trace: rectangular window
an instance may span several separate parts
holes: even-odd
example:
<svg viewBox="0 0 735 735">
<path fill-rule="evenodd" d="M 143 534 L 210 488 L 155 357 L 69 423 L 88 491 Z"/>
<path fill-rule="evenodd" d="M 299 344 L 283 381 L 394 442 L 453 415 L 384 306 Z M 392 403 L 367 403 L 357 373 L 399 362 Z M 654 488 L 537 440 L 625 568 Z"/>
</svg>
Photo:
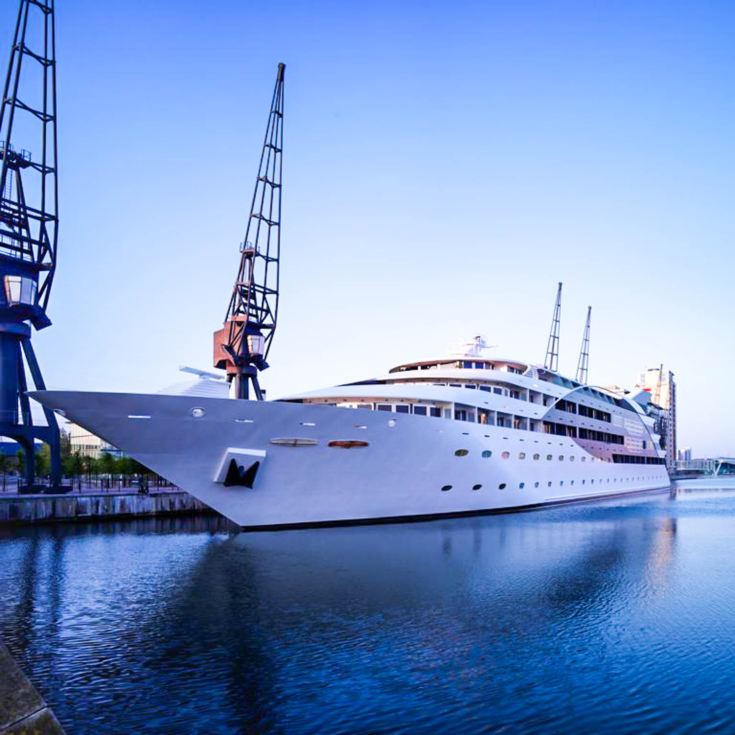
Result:
<svg viewBox="0 0 735 735">
<path fill-rule="evenodd" d="M 406 414 L 410 412 L 410 407 L 407 405 L 396 405 L 395 409 L 397 413 L 402 413 Z"/>
<path fill-rule="evenodd" d="M 429 415 L 433 417 L 441 417 L 441 409 L 436 407 L 430 407 L 429 411 Z"/>
<path fill-rule="evenodd" d="M 413 411 L 414 415 L 421 415 L 426 416 L 427 414 L 427 408 L 426 406 L 414 405 L 413 407 Z"/>
<path fill-rule="evenodd" d="M 377 410 L 380 411 L 391 412 L 394 410 L 393 409 L 392 405 L 388 404 L 377 404 Z"/>
<path fill-rule="evenodd" d="M 493 387 L 493 393 L 501 395 L 502 393 L 502 389 L 498 387 Z"/>
</svg>

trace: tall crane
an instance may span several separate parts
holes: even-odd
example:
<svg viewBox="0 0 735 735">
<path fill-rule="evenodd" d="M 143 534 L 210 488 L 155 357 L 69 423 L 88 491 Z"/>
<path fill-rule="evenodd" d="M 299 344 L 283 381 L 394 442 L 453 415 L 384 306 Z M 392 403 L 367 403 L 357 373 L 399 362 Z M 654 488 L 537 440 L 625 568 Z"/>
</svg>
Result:
<svg viewBox="0 0 735 735">
<path fill-rule="evenodd" d="M 226 370 L 228 379 L 234 385 L 233 396 L 240 399 L 250 399 L 250 386 L 257 401 L 264 399 L 257 374 L 268 367 L 266 359 L 271 346 L 277 320 L 279 288 L 279 261 L 280 257 L 284 88 L 285 64 L 281 63 L 278 68 L 261 157 L 244 240 L 240 247 L 240 264 L 223 327 L 214 333 L 214 367 Z"/>
<path fill-rule="evenodd" d="M 576 381 L 586 385 L 588 381 L 589 365 L 590 327 L 591 323 L 591 306 L 588 306 L 587 314 L 580 353 L 578 361 L 576 376 Z"/>
<path fill-rule="evenodd" d="M 20 0 L 17 19 L 0 109 L 0 434 L 18 442 L 24 448 L 27 486 L 32 487 L 35 481 L 35 441 L 40 440 L 49 444 L 51 452 L 51 479 L 54 486 L 60 482 L 60 446 L 58 425 L 52 411 L 44 409 L 46 424 L 35 424 L 27 394 L 30 379 L 37 389 L 44 389 L 45 385 L 31 342 L 32 327 L 39 330 L 51 325 L 47 309 L 56 266 L 58 231 L 58 187 L 56 109 L 56 78 L 54 0 Z"/>
<path fill-rule="evenodd" d="M 562 283 L 559 281 L 556 297 L 554 311 L 547 345 L 547 349 L 544 367 L 549 370 L 554 372 L 558 372 L 559 345 L 560 335 L 560 316 L 562 289 Z"/>
</svg>

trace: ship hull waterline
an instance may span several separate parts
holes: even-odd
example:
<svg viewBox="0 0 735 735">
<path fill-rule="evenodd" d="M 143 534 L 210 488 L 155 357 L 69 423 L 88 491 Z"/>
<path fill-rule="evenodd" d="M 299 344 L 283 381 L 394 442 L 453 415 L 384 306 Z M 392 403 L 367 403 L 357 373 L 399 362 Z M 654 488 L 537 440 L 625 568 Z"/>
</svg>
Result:
<svg viewBox="0 0 735 735">
<path fill-rule="evenodd" d="M 668 489 L 670 481 L 663 465 L 622 465 L 594 460 L 571 439 L 446 419 L 278 401 L 250 401 L 186 396 L 65 391 L 36 391 L 31 397 L 125 452 L 243 528 L 248 529 L 402 521 L 514 511 Z M 258 465 L 250 487 L 223 483 L 231 459 Z"/>
</svg>

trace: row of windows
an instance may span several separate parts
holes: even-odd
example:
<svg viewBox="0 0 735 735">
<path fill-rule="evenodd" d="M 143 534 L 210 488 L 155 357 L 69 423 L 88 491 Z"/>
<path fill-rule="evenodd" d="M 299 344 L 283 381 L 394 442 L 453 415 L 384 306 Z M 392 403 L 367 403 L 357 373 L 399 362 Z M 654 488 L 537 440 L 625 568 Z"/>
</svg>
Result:
<svg viewBox="0 0 735 735">
<path fill-rule="evenodd" d="M 437 417 L 441 417 L 442 413 L 441 409 L 434 406 L 430 406 L 414 404 L 380 404 L 375 404 L 375 410 L 386 412 L 393 412 L 407 414 L 411 413 L 417 415 Z M 372 409 L 374 404 L 357 404 L 357 408 Z"/>
<path fill-rule="evenodd" d="M 454 455 L 458 457 L 463 457 L 469 455 L 469 450 L 463 448 L 455 450 Z M 488 458 L 492 457 L 492 450 L 483 450 L 481 454 L 482 458 Z M 509 459 L 512 454 L 508 451 L 503 451 L 500 456 L 505 460 Z M 525 460 L 527 457 L 527 452 L 518 452 L 518 460 Z M 536 461 L 541 459 L 541 453 L 534 453 L 531 458 Z M 547 461 L 553 460 L 554 456 L 548 453 L 545 457 Z M 575 455 L 569 455 L 567 459 L 571 462 L 575 461 Z M 565 455 L 558 455 L 558 461 L 564 461 Z M 590 457 L 591 462 L 605 460 Z M 581 456 L 580 461 L 585 462 L 588 458 L 585 456 Z"/>
<path fill-rule="evenodd" d="M 642 481 L 647 478 L 641 476 L 639 477 L 615 478 L 598 479 L 598 485 L 615 483 L 627 481 Z M 448 484 L 441 487 L 441 492 L 447 492 L 453 489 L 453 486 Z M 483 484 L 476 484 L 471 487 L 473 491 L 481 490 Z M 498 489 L 503 490 L 507 488 L 507 483 L 499 483 Z M 518 489 L 525 489 L 526 483 L 521 481 L 518 485 Z M 540 480 L 533 483 L 533 488 L 539 488 L 541 484 Z M 587 484 L 587 480 L 583 478 L 580 482 L 581 486 Z M 547 481 L 546 485 L 550 488 L 554 485 L 552 481 Z M 575 480 L 570 480 L 568 486 L 575 486 Z M 558 483 L 560 487 L 565 486 L 565 481 L 562 480 Z M 590 479 L 588 484 L 595 485 L 595 479 Z"/>
<path fill-rule="evenodd" d="M 556 403 L 556 408 L 562 411 L 575 414 L 609 423 L 611 422 L 611 414 L 582 404 L 578 404 L 572 401 L 566 400 L 561 400 Z"/>
<path fill-rule="evenodd" d="M 584 439 L 621 445 L 624 444 L 624 436 L 622 435 L 614 434 L 606 432 L 602 432 L 590 429 L 580 428 L 578 431 L 578 435 L 580 439 Z"/>
<path fill-rule="evenodd" d="M 572 426 L 556 422 L 537 420 L 497 411 L 493 411 L 462 404 L 455 404 L 453 416 L 455 420 L 519 430 L 542 431 L 547 434 L 622 445 L 626 442 L 623 435 Z M 344 403 L 340 404 L 327 404 L 387 412 L 392 412 L 425 416 L 451 418 L 452 414 L 451 409 L 428 405 L 401 403 Z"/>
<path fill-rule="evenodd" d="M 397 372 L 404 372 L 416 370 L 426 370 L 448 368 L 500 370 L 504 368 L 496 368 L 495 364 L 483 361 L 461 360 L 451 362 L 442 362 L 419 365 L 414 364 L 401 366 L 396 369 L 391 370 L 392 373 Z M 516 374 L 523 374 L 523 370 L 517 368 L 506 364 L 505 371 Z"/>
<path fill-rule="evenodd" d="M 613 454 L 613 462 L 618 463 L 635 464 L 658 465 L 666 464 L 664 458 L 645 456 L 624 455 L 620 454 Z"/>
</svg>

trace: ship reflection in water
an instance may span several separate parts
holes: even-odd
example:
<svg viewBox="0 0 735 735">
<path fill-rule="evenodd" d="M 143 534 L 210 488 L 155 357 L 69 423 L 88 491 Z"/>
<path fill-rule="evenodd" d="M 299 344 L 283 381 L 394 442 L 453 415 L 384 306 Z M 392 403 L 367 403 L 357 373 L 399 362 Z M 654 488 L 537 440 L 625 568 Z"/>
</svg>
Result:
<svg viewBox="0 0 735 735">
<path fill-rule="evenodd" d="M 734 730 L 731 683 L 735 677 L 735 630 L 734 487 L 727 491 L 687 491 L 519 514 L 400 525 L 238 534 L 216 518 L 59 526 L 8 532 L 0 537 L 0 632 L 70 733 L 287 731 L 292 732 L 546 731 L 607 732 Z"/>
</svg>

